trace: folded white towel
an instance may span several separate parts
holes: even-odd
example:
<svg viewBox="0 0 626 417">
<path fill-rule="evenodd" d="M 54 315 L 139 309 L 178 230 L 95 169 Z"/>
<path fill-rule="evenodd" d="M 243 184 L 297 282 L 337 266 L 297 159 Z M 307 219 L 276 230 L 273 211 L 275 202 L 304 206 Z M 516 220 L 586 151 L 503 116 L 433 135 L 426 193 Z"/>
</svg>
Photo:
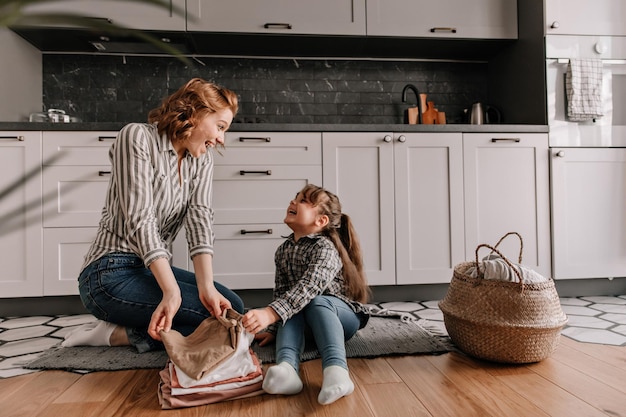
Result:
<svg viewBox="0 0 626 417">
<path fill-rule="evenodd" d="M 574 121 L 585 121 L 603 117 L 601 90 L 602 92 L 602 60 L 593 58 L 591 59 L 570 59 L 567 70 L 566 79 L 567 113 L 569 120 Z"/>
</svg>

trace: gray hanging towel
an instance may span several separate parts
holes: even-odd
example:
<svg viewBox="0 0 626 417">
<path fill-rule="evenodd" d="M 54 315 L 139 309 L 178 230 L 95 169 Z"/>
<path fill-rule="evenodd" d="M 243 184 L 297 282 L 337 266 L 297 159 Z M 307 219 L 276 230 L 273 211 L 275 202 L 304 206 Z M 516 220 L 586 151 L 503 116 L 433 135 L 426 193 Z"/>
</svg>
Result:
<svg viewBox="0 0 626 417">
<path fill-rule="evenodd" d="M 570 59 L 567 70 L 566 77 L 567 114 L 569 121 L 586 121 L 595 119 L 603 116 L 602 99 L 602 63 L 601 59 L 592 58 L 588 59 Z"/>
</svg>

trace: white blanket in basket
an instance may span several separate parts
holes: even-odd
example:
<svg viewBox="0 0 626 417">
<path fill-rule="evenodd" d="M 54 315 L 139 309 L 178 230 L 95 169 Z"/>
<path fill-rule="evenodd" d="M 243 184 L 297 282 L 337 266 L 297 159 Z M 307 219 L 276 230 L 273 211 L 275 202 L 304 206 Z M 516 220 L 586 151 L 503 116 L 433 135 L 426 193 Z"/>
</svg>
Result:
<svg viewBox="0 0 626 417">
<path fill-rule="evenodd" d="M 518 276 L 515 272 L 504 259 L 496 254 L 491 254 L 484 258 L 480 263 L 480 272 L 482 276 L 480 278 L 488 280 L 496 280 L 512 282 L 519 282 Z M 518 264 L 513 264 L 511 265 L 518 270 L 521 276 L 523 283 L 541 283 L 549 280 L 531 269 L 530 269 Z M 474 266 L 467 269 L 466 274 L 474 278 L 478 278 L 478 273 L 475 266 Z"/>
</svg>

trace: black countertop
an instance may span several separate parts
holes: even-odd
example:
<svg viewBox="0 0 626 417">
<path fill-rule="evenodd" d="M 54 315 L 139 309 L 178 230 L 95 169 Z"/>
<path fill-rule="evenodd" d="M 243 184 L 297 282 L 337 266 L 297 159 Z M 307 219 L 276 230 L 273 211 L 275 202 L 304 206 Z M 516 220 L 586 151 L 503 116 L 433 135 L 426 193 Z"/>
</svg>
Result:
<svg viewBox="0 0 626 417">
<path fill-rule="evenodd" d="M 475 133 L 548 133 L 548 125 L 519 125 L 495 124 L 481 125 L 463 124 L 429 125 L 389 124 L 287 124 L 265 123 L 236 123 L 231 126 L 230 131 L 255 132 L 351 132 L 359 131 L 368 132 L 454 132 Z M 22 122 L 0 122 L 0 131 L 116 131 L 122 128 L 124 123 L 104 123 L 100 122 L 64 123 Z"/>
</svg>

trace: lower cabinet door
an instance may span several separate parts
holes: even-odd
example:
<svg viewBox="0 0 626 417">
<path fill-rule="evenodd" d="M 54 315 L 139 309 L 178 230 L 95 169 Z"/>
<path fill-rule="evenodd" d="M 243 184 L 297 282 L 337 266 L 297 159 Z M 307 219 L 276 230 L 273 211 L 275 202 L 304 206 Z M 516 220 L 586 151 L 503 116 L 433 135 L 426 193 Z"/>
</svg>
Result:
<svg viewBox="0 0 626 417">
<path fill-rule="evenodd" d="M 471 261 L 476 259 L 476 249 L 481 243 L 495 245 L 501 237 L 510 232 L 518 232 L 522 237 L 522 243 L 515 235 L 505 239 L 498 248 L 501 253 L 509 259 L 517 263 L 522 248 L 522 264 L 546 277 L 551 277 L 548 135 L 544 133 L 472 133 L 463 135 L 464 166 L 465 226 L 466 230 L 465 237 L 466 260 Z M 479 259 L 489 254 L 489 249 L 481 248 L 478 255 Z"/>
<path fill-rule="evenodd" d="M 270 289 L 274 287 L 274 278 L 275 274 L 274 255 L 277 248 L 292 231 L 283 223 L 260 223 L 254 224 L 214 225 L 215 237 L 213 262 L 214 280 L 232 289 Z M 174 266 L 193 271 L 193 262 L 189 259 L 185 233 L 181 232 L 175 241 L 172 249 Z"/>
<path fill-rule="evenodd" d="M 45 174 L 43 178 L 44 202 L 43 207 L 43 227 L 90 227 L 98 224 L 101 218 L 111 171 L 111 166 L 48 166 L 45 170 Z"/>
<path fill-rule="evenodd" d="M 622 277 L 626 274 L 626 148 L 551 148 L 551 184 L 554 279 L 603 278 Z"/>
<path fill-rule="evenodd" d="M 441 133 L 408 133 L 395 135 L 394 152 L 396 232 L 396 284 L 420 284 L 449 283 L 452 277 L 454 266 L 464 260 L 463 171 L 461 134 L 455 132 Z"/>
<path fill-rule="evenodd" d="M 215 235 L 213 265 L 214 279 L 232 289 L 268 289 L 274 287 L 274 254 L 277 248 L 292 231 L 283 222 L 289 203 L 302 188 L 308 184 L 322 185 L 322 165 L 247 165 L 215 165 L 213 187 L 214 229 Z M 189 258 L 185 232 L 181 230 L 172 247 L 173 265 L 193 271 L 193 262 Z"/>
<path fill-rule="evenodd" d="M 323 167 L 324 187 L 338 195 L 342 205 L 342 211 L 350 216 L 360 241 L 365 271 L 369 285 L 396 285 L 395 256 L 394 177 L 394 146 L 390 132 L 324 132 L 323 137 Z"/>
<path fill-rule="evenodd" d="M 302 166 L 280 166 L 276 165 L 248 166 L 215 166 L 213 186 L 214 188 L 213 203 L 216 224 L 278 223 L 282 223 L 289 203 L 302 188 L 308 184 L 322 185 L 322 169 L 320 165 Z"/>
<path fill-rule="evenodd" d="M 273 288 L 275 272 L 274 255 L 277 248 L 292 231 L 283 223 L 275 223 L 273 224 L 215 225 L 215 231 L 216 235 L 213 264 L 214 268 L 214 280 L 232 289 L 262 289 Z"/>
<path fill-rule="evenodd" d="M 4 171 L 0 178 L 0 261 L 2 268 L 0 275 L 0 298 L 17 297 L 42 297 L 42 284 L 41 241 L 42 237 L 41 218 L 42 214 L 41 205 L 41 132 L 0 132 L 0 165 Z"/>
<path fill-rule="evenodd" d="M 85 255 L 96 236 L 97 228 L 91 227 L 89 228 L 45 228 L 43 236 L 44 242 L 43 252 L 44 278 L 44 296 L 78 295 L 78 278 Z"/>
</svg>

